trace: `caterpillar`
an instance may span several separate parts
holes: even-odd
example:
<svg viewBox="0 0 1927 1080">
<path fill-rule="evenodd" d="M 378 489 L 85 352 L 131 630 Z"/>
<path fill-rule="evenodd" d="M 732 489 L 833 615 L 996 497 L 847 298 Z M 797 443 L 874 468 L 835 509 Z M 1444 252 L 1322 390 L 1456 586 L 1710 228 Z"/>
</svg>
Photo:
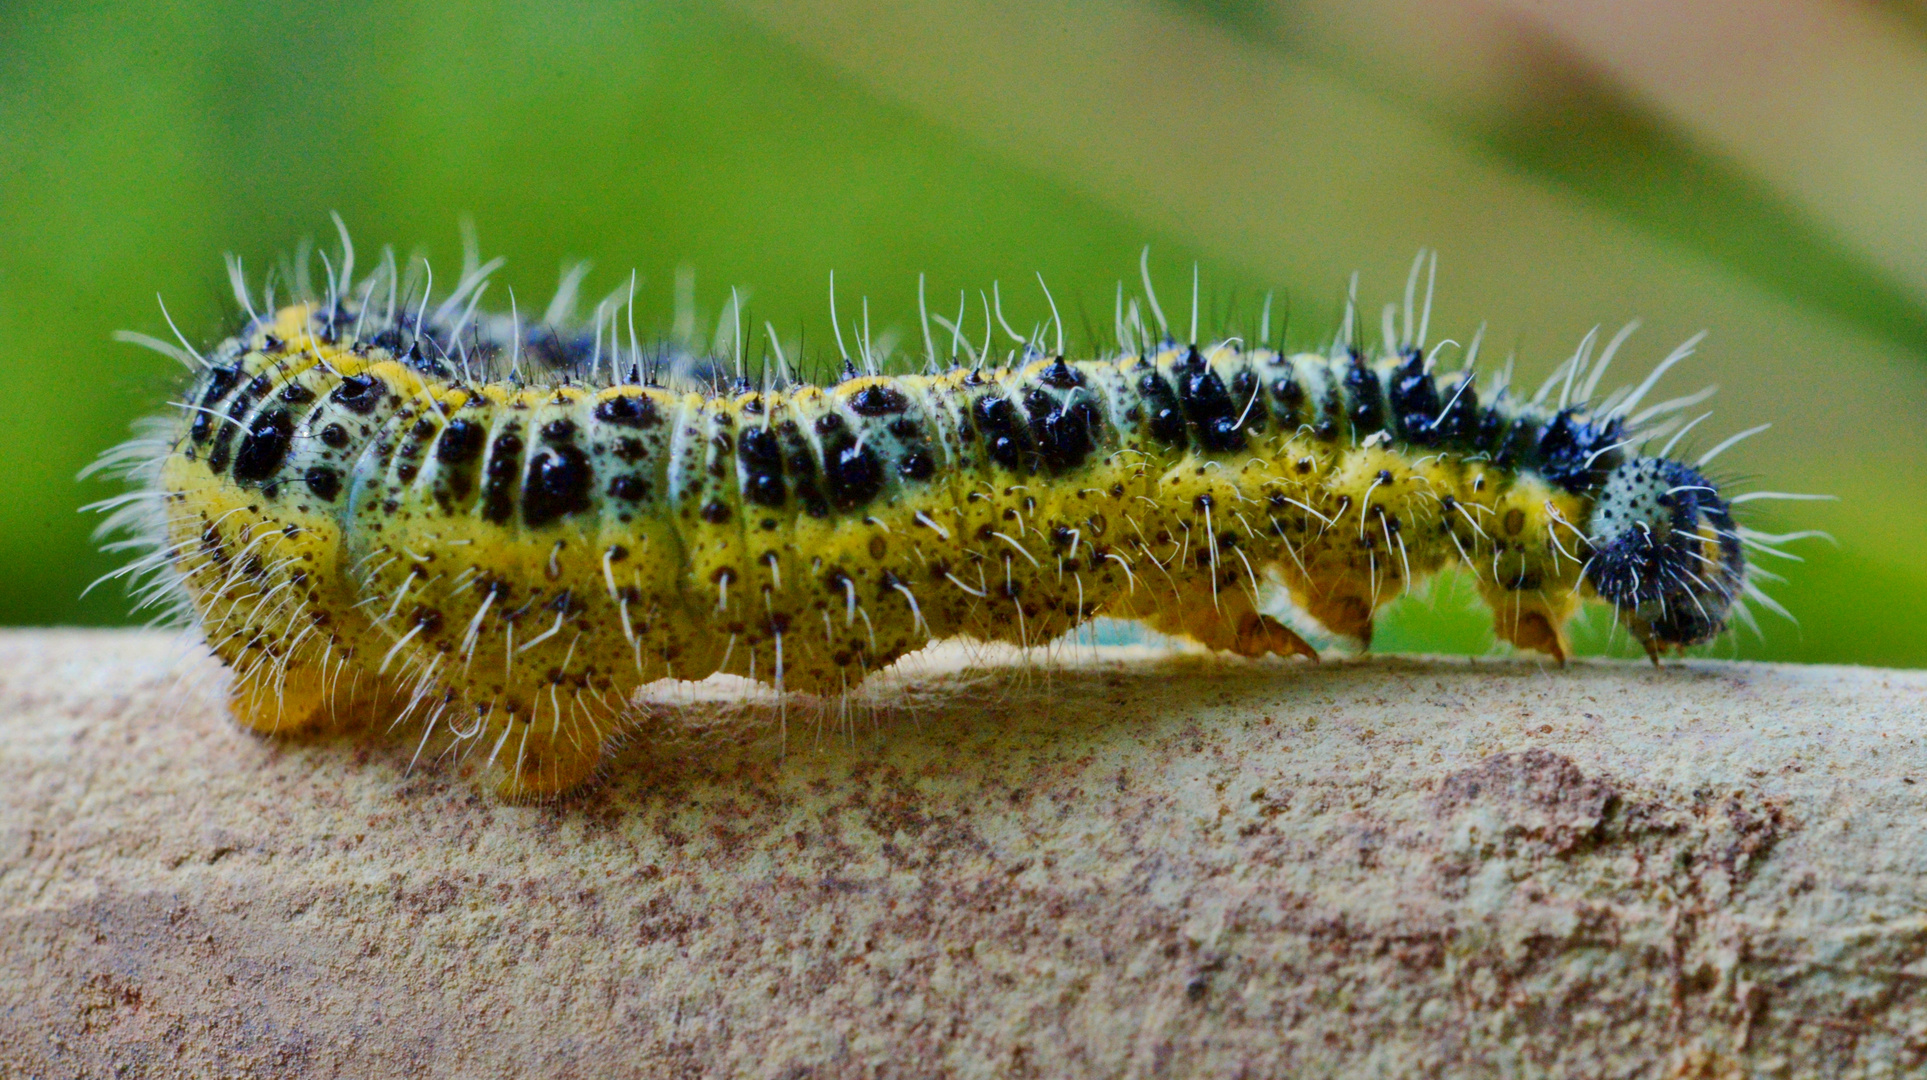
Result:
<svg viewBox="0 0 1927 1080">
<path fill-rule="evenodd" d="M 950 319 L 951 361 L 939 362 L 927 314 L 923 372 L 887 375 L 864 322 L 836 380 L 796 379 L 771 327 L 773 359 L 756 382 L 744 377 L 740 328 L 729 359 L 640 345 L 633 329 L 634 284 L 575 321 L 576 271 L 540 320 L 480 311 L 492 269 L 473 254 L 447 294 L 400 272 L 392 252 L 360 279 L 346 230 L 319 290 L 298 261 L 293 299 L 256 309 L 238 261 L 228 263 L 243 325 L 211 351 L 127 335 L 178 357 L 195 373 L 177 407 L 98 463 L 131 478 L 131 491 L 101 504 L 140 601 L 192 621 L 231 674 L 230 709 L 244 726 L 295 731 L 326 716 L 344 685 L 383 685 L 392 711 L 486 755 L 505 797 L 561 793 L 589 779 L 643 684 L 730 672 L 796 695 L 840 695 L 897 659 L 940 639 L 1040 644 L 1104 615 L 1244 657 L 1319 655 L 1277 612 L 1276 593 L 1322 628 L 1369 647 L 1376 612 L 1427 576 L 1454 565 L 1473 576 L 1502 641 L 1564 661 L 1571 650 L 1565 627 L 1585 598 L 1603 600 L 1653 658 L 1715 639 L 1752 599 L 1774 609 L 1745 553 L 1789 539 L 1743 529 L 1704 464 L 1748 430 L 1690 464 L 1667 456 L 1695 421 L 1678 421 L 1706 392 L 1640 408 L 1649 391 L 1699 340 L 1680 346 L 1636 385 L 1595 401 L 1596 388 L 1631 327 L 1596 351 L 1596 333 L 1529 399 L 1478 373 L 1476 339 L 1450 374 L 1427 347 L 1431 287 L 1415 313 L 1415 262 L 1399 328 L 1388 304 L 1380 348 L 1360 344 L 1353 303 L 1328 350 L 1292 353 L 1270 346 L 1269 304 L 1259 341 L 1198 339 L 1195 274 L 1190 335 L 1173 335 L 1142 261 L 1144 296 L 1116 300 L 1116 349 L 1081 360 L 1064 354 L 1061 318 L 1020 336 L 986 300 L 981 348 Z M 1015 345 L 994 356 L 995 322 Z M 1671 429 L 1658 454 L 1641 447 Z"/>
</svg>

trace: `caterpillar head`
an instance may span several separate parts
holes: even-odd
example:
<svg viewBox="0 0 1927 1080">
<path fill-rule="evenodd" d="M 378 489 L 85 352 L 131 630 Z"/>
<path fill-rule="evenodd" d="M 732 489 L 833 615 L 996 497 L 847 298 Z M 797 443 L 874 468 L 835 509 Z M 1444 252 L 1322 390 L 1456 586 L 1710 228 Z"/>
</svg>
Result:
<svg viewBox="0 0 1927 1080">
<path fill-rule="evenodd" d="M 1588 528 L 1592 555 L 1585 575 L 1594 592 L 1615 606 L 1619 618 L 1655 658 L 1663 648 L 1683 648 L 1709 641 L 1723 631 L 1734 600 L 1745 584 L 1745 562 L 1741 541 L 1727 504 L 1713 483 L 1693 468 L 1672 460 L 1646 457 L 1629 460 L 1612 471 L 1596 498 Z"/>
</svg>

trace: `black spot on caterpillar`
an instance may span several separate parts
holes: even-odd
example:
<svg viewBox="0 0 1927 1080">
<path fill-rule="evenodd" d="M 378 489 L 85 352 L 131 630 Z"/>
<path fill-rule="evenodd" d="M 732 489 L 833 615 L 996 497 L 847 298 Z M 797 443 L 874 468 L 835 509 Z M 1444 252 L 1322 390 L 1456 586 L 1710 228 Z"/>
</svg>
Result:
<svg viewBox="0 0 1927 1080">
<path fill-rule="evenodd" d="M 1425 576 L 1458 565 L 1474 577 L 1503 640 L 1564 659 L 1566 623 L 1586 596 L 1605 600 L 1653 656 L 1712 640 L 1759 590 L 1744 552 L 1780 540 L 1744 530 L 1704 464 L 1745 432 L 1690 465 L 1667 456 L 1686 428 L 1674 420 L 1703 394 L 1640 408 L 1661 375 L 1692 351 L 1689 341 L 1636 386 L 1593 400 L 1624 333 L 1595 355 L 1593 337 L 1531 398 L 1476 376 L 1476 340 L 1457 371 L 1439 371 L 1409 285 L 1403 327 L 1369 354 L 1356 340 L 1351 312 L 1328 351 L 1290 353 L 1233 339 L 1174 338 L 1145 276 L 1152 331 L 1137 301 L 1117 309 L 1115 352 L 1078 360 L 1024 337 L 1001 363 L 961 341 L 969 362 L 886 376 L 866 339 L 832 386 L 792 380 L 782 357 L 754 383 L 718 362 L 619 345 L 614 296 L 584 324 L 570 320 L 575 276 L 540 323 L 475 311 L 488 268 L 471 263 L 446 297 L 406 288 L 392 257 L 358 280 L 344 231 L 339 273 L 260 314 L 235 271 L 245 324 L 210 354 L 178 353 L 196 371 L 181 414 L 107 457 L 136 479 L 111 521 L 150 549 L 130 570 L 153 578 L 146 602 L 176 601 L 234 673 L 235 715 L 259 729 L 288 729 L 313 721 L 345 677 L 386 681 L 403 711 L 476 747 L 504 769 L 507 793 L 562 791 L 587 777 L 641 684 L 727 672 L 806 694 L 840 694 L 905 654 L 944 637 L 1042 644 L 1098 616 L 1129 619 L 1242 656 L 1318 654 L 1277 616 L 1285 601 L 1325 629 L 1369 645 L 1376 611 Z M 1673 428 L 1673 440 L 1654 456 L 1640 447 Z"/>
</svg>

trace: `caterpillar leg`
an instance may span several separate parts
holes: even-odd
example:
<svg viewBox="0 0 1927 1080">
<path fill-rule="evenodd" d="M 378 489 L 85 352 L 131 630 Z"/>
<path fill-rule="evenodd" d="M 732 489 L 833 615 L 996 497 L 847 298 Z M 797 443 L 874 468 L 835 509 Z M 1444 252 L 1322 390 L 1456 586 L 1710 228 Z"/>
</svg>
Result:
<svg viewBox="0 0 1927 1080">
<path fill-rule="evenodd" d="M 506 799 L 529 800 L 555 796 L 574 789 L 593 777 L 602 758 L 602 741 L 598 734 L 580 729 L 562 729 L 537 720 L 511 715 L 485 734 L 497 794 Z"/>
<path fill-rule="evenodd" d="M 229 711 L 236 721 L 249 729 L 266 734 L 281 734 L 297 732 L 314 726 L 328 710 L 325 680 L 320 670 L 303 665 L 283 667 L 264 665 L 262 669 L 236 677 L 229 694 Z"/>
<path fill-rule="evenodd" d="M 1295 588 L 1291 590 L 1294 604 L 1332 632 L 1357 639 L 1362 650 L 1370 650 L 1374 624 L 1374 607 L 1368 592 L 1340 587 L 1318 592 Z"/>
<path fill-rule="evenodd" d="M 1240 620 L 1237 638 L 1232 650 L 1241 655 L 1254 658 L 1269 654 L 1302 656 L 1316 664 L 1320 659 L 1317 650 L 1307 641 L 1273 617 L 1259 612 L 1249 612 Z"/>
<path fill-rule="evenodd" d="M 1317 649 L 1276 619 L 1254 609 L 1243 594 L 1221 594 L 1215 604 L 1206 597 L 1192 596 L 1182 605 L 1164 608 L 1147 616 L 1140 616 L 1155 631 L 1194 639 L 1212 650 L 1231 652 L 1251 659 L 1273 654 L 1284 656 L 1300 655 L 1314 662 L 1319 660 Z"/>
<path fill-rule="evenodd" d="M 1576 597 L 1569 597 L 1562 603 L 1537 598 L 1529 600 L 1502 590 L 1488 590 L 1486 597 L 1494 612 L 1494 629 L 1497 636 L 1519 648 L 1549 655 L 1563 666 L 1573 651 L 1565 627 L 1577 606 Z"/>
</svg>

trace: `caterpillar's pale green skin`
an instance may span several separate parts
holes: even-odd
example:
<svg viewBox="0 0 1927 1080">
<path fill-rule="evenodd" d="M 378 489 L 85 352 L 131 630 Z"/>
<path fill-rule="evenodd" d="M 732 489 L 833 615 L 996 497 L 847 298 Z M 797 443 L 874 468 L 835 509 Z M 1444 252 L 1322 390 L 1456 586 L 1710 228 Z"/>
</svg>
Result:
<svg viewBox="0 0 1927 1080">
<path fill-rule="evenodd" d="M 387 685 L 392 706 L 473 744 L 503 770 L 506 794 L 560 792 L 589 777 L 639 685 L 732 672 L 800 693 L 837 694 L 929 641 L 960 636 L 1035 645 L 1100 615 L 1131 619 L 1241 655 L 1317 653 L 1261 607 L 1271 584 L 1327 629 L 1368 642 L 1375 611 L 1426 575 L 1456 563 L 1474 575 L 1503 640 L 1564 658 L 1566 624 L 1585 594 L 1604 594 L 1651 649 L 1694 644 L 1719 632 L 1746 575 L 1739 534 L 1713 486 L 1683 464 L 1632 456 L 1623 406 L 1604 416 L 1480 396 L 1470 371 L 1437 380 L 1416 346 L 1376 358 L 1175 345 L 1096 361 L 1037 355 L 1023 364 L 715 394 L 598 378 L 581 366 L 588 342 L 537 329 L 510 342 L 529 367 L 515 379 L 467 378 L 463 365 L 501 347 L 464 330 L 346 300 L 346 280 L 332 303 L 302 302 L 257 319 L 205 361 L 183 416 L 162 433 L 153 476 L 159 566 L 182 586 L 214 652 L 235 669 L 234 712 L 257 729 L 292 730 L 323 716 L 343 685 Z"/>
</svg>

